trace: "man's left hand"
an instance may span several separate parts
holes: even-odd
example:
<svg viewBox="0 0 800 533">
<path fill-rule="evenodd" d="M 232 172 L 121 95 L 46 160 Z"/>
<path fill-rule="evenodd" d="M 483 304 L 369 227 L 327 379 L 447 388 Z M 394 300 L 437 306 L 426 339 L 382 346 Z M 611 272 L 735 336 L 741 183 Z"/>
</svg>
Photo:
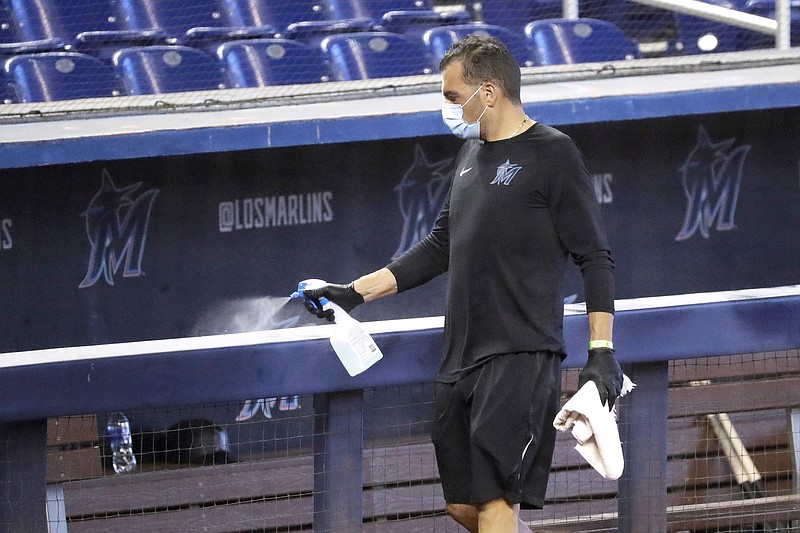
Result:
<svg viewBox="0 0 800 533">
<path fill-rule="evenodd" d="M 614 357 L 614 350 L 609 348 L 595 348 L 589 350 L 588 360 L 586 364 L 579 374 L 579 389 L 585 384 L 590 381 L 594 381 L 598 389 L 602 405 L 608 402 L 609 411 L 612 410 L 616 399 L 621 393 L 623 382 L 623 373 L 618 363 Z"/>
</svg>

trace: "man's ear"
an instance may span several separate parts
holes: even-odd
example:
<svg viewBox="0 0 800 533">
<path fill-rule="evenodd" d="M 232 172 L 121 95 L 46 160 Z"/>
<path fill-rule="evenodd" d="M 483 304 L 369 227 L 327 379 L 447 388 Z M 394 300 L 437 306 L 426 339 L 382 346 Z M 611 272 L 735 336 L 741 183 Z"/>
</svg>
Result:
<svg viewBox="0 0 800 533">
<path fill-rule="evenodd" d="M 491 82 L 486 82 L 484 86 L 485 94 L 485 99 L 486 103 L 489 107 L 493 107 L 496 104 L 500 91 L 499 87 L 495 85 Z"/>
</svg>

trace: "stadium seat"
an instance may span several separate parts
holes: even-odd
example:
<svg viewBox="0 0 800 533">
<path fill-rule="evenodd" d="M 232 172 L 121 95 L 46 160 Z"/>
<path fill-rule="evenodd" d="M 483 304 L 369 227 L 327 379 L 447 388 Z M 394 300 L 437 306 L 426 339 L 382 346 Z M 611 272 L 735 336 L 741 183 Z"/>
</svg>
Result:
<svg viewBox="0 0 800 533">
<path fill-rule="evenodd" d="M 471 18 L 469 14 L 463 11 L 435 11 L 432 0 L 328 0 L 334 19 L 368 19 L 372 21 L 376 29 L 389 32 L 412 34 L 419 37 L 428 29 L 441 25 L 470 22 Z"/>
<path fill-rule="evenodd" d="M 317 83 L 331 80 L 330 70 L 320 50 L 295 41 L 284 39 L 260 39 L 254 40 L 236 41 L 224 44 L 218 49 L 218 57 L 227 65 L 226 73 L 231 87 L 239 88 L 248 87 L 258 87 L 293 84 Z"/>
<path fill-rule="evenodd" d="M 368 18 L 340 20 L 335 20 L 328 5 L 318 0 L 293 0 L 289 2 L 273 2 L 266 0 L 224 0 L 227 12 L 232 23 L 241 26 L 270 26 L 276 29 L 278 37 L 296 40 L 317 47 L 323 38 L 331 34 L 371 30 L 373 26 L 372 20 Z"/>
<path fill-rule="evenodd" d="M 402 34 L 412 38 L 418 39 L 423 37 L 424 33 L 433 28 L 446 25 L 467 24 L 471 22 L 471 15 L 465 11 L 453 12 L 419 11 L 409 10 L 402 11 L 397 10 L 385 13 L 380 22 L 380 26 L 383 31 Z"/>
<path fill-rule="evenodd" d="M 559 0 L 483 0 L 478 3 L 478 15 L 481 20 L 489 24 L 503 26 L 522 33 L 526 24 L 533 21 L 555 18 L 563 18 L 563 2 Z M 629 7 L 631 3 L 624 0 L 581 0 L 579 4 L 579 17 L 603 20 L 621 26 L 625 23 L 631 9 L 638 9 L 638 7 Z"/>
<path fill-rule="evenodd" d="M 483 0 L 475 3 L 476 15 L 480 20 L 490 25 L 505 27 L 522 35 L 526 24 L 531 21 L 563 17 L 563 5 L 561 0 Z"/>
<path fill-rule="evenodd" d="M 10 0 L 11 11 L 23 40 L 40 42 L 47 41 L 60 41 L 69 49 L 108 60 L 115 51 L 123 47 L 144 46 L 163 42 L 165 36 L 157 31 L 131 31 L 123 26 L 120 15 L 111 0 Z"/>
<path fill-rule="evenodd" d="M 0 6 L 0 60 L 12 55 L 52 51 L 63 50 L 65 44 L 62 39 L 58 38 L 39 39 L 27 42 L 19 30 L 15 19 L 9 7 L 4 4 Z"/>
<path fill-rule="evenodd" d="M 321 47 L 330 62 L 333 75 L 337 81 L 354 80 L 428 74 L 436 71 L 423 44 L 400 35 L 386 32 L 364 32 L 329 36 L 322 41 Z"/>
<path fill-rule="evenodd" d="M 9 59 L 5 65 L 6 76 L 14 87 L 17 101 L 22 103 L 60 101 L 83 98 L 115 96 L 121 94 L 121 86 L 112 69 L 100 60 L 88 55 L 71 52 L 51 52 L 49 53 L 20 55 Z"/>
<path fill-rule="evenodd" d="M 188 91 L 210 90 L 226 88 L 227 84 L 219 62 L 215 58 L 200 50 L 183 46 L 153 46 L 119 50 L 113 57 L 113 62 L 128 95 L 158 94 Z"/>
<path fill-rule="evenodd" d="M 327 0 L 327 3 L 330 7 L 334 18 L 342 19 L 367 18 L 378 21 L 382 18 L 385 13 L 392 11 L 406 11 L 410 10 L 423 11 L 433 11 L 433 4 L 431 0 Z"/>
<path fill-rule="evenodd" d="M 0 43 L 0 62 L 12 56 L 24 54 L 58 51 L 64 51 L 65 45 L 60 39 L 47 39 L 45 40 L 31 41 L 4 43 Z"/>
<path fill-rule="evenodd" d="M 59 51 L 65 51 L 65 44 L 60 39 L 46 39 L 46 40 L 0 43 L 0 65 L 8 59 L 17 55 L 30 54 Z"/>
<path fill-rule="evenodd" d="M 552 65 L 632 59 L 639 57 L 639 52 L 634 42 L 625 36 L 617 26 L 609 22 L 592 19 L 547 19 L 526 24 L 525 33 L 528 43 L 537 65 Z"/>
<path fill-rule="evenodd" d="M 653 55 L 664 55 L 675 51 L 675 29 L 673 14 L 668 11 L 623 0 L 582 0 L 579 4 L 579 16 L 613 23 L 620 28 L 627 37 L 635 41 L 640 47 L 640 54 Z M 482 0 L 475 4 L 476 8 L 475 16 L 486 23 L 505 27 L 522 34 L 526 24 L 532 21 L 563 17 L 563 4 L 561 0 Z"/>
<path fill-rule="evenodd" d="M 23 40 L 17 29 L 15 21 L 11 12 L 6 5 L 0 5 L 0 43 L 10 43 L 19 42 Z"/>
<path fill-rule="evenodd" d="M 517 33 L 507 28 L 481 23 L 473 23 L 461 25 L 451 25 L 434 28 L 424 33 L 423 40 L 437 64 L 439 63 L 449 47 L 457 41 L 473 34 L 484 36 L 490 36 L 495 37 L 505 44 L 520 66 L 532 66 L 534 62 L 524 38 L 521 33 Z"/>
<path fill-rule="evenodd" d="M 198 48 L 214 54 L 218 46 L 228 41 L 252 38 L 267 38 L 275 36 L 276 30 L 270 26 L 252 26 L 240 27 L 230 23 L 226 11 L 214 0 L 193 0 L 189 3 L 185 0 L 120 0 L 120 9 L 129 29 L 144 31 L 157 30 L 164 32 L 170 38 L 170 43 Z"/>
<path fill-rule="evenodd" d="M 4 69 L 0 69 L 0 103 L 3 104 L 16 103 L 17 99 L 13 84 L 9 80 L 7 75 Z"/>
<path fill-rule="evenodd" d="M 47 39 L 31 41 L 24 41 L 19 31 L 9 7 L 3 4 L 0 8 L 0 64 L 4 65 L 9 58 L 18 55 L 57 51 L 64 51 L 65 43 L 60 39 Z M 4 70 L 0 68 L 0 103 L 12 103 L 17 101 L 13 85 L 5 74 Z"/>
<path fill-rule="evenodd" d="M 227 17 L 233 25 L 243 27 L 260 27 L 267 26 L 272 27 L 280 34 L 284 34 L 290 25 L 299 22 L 328 22 L 333 19 L 330 8 L 323 2 L 319 0 L 295 0 L 278 2 L 267 0 L 224 0 Z"/>
<path fill-rule="evenodd" d="M 286 38 L 293 39 L 318 48 L 322 40 L 327 36 L 344 33 L 365 32 L 375 29 L 371 20 L 367 19 L 351 19 L 349 20 L 315 21 L 303 21 L 290 24 L 283 35 Z"/>
</svg>

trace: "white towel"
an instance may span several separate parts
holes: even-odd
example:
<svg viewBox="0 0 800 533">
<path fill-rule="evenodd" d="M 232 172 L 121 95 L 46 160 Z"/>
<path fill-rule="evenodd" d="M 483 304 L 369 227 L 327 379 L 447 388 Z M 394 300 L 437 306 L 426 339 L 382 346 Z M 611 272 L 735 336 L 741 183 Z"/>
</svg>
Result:
<svg viewBox="0 0 800 533">
<path fill-rule="evenodd" d="M 571 431 L 577 442 L 575 448 L 597 472 L 607 479 L 617 480 L 623 472 L 624 463 L 615 412 L 610 412 L 607 405 L 601 404 L 598 390 L 594 381 L 589 381 L 567 402 L 554 419 L 553 426 L 560 431 Z M 620 398 L 636 387 L 625 374 Z"/>
</svg>

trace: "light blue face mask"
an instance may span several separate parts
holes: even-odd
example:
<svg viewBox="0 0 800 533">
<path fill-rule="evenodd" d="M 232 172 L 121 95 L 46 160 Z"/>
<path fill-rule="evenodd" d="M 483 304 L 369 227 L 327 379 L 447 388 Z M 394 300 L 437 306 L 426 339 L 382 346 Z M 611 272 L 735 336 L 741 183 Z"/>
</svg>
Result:
<svg viewBox="0 0 800 533">
<path fill-rule="evenodd" d="M 488 108 L 487 105 L 481 114 L 475 122 L 468 122 L 463 119 L 463 107 L 483 88 L 482 84 L 463 104 L 442 103 L 442 118 L 445 124 L 455 136 L 464 139 L 478 139 L 480 136 L 480 120 Z"/>
</svg>

